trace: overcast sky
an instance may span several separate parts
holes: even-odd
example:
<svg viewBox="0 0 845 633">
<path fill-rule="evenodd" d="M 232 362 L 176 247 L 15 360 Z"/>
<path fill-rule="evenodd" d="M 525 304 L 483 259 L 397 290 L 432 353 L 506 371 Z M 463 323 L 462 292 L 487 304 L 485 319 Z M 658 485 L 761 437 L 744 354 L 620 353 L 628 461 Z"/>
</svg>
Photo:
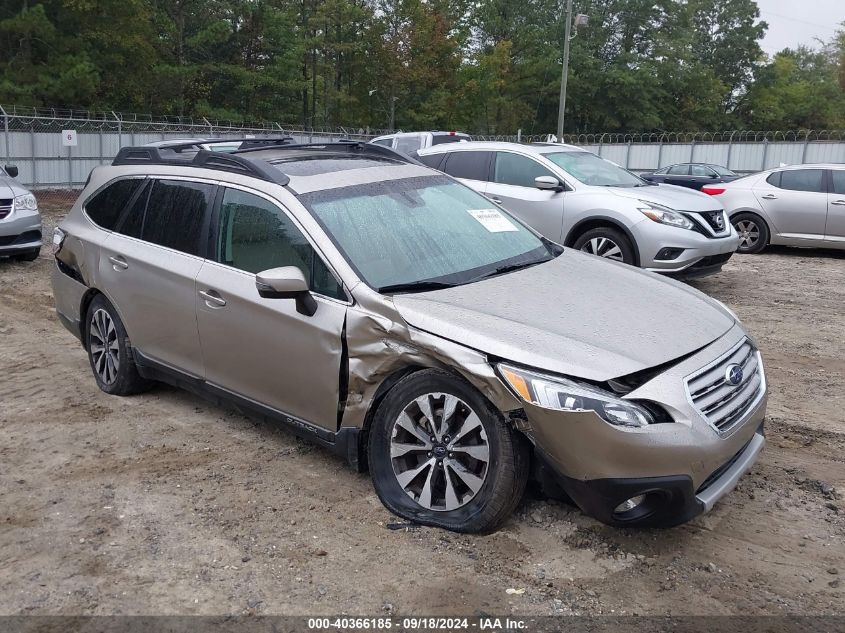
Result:
<svg viewBox="0 0 845 633">
<path fill-rule="evenodd" d="M 837 28 L 845 19 L 845 0 L 757 0 L 762 19 L 768 23 L 769 27 L 761 44 L 764 51 L 770 55 L 787 47 L 794 48 L 800 44 L 817 46 L 813 38 L 819 38 L 826 41 L 833 36 Z"/>
</svg>

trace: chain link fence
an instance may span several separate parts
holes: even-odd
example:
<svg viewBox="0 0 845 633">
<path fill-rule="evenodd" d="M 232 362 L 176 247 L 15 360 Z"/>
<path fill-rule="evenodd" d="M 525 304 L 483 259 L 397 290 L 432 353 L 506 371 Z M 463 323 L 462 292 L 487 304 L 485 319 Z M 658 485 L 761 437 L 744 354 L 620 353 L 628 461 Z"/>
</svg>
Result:
<svg viewBox="0 0 845 633">
<path fill-rule="evenodd" d="M 121 147 L 178 139 L 290 136 L 297 142 L 327 142 L 342 139 L 366 141 L 389 131 L 364 128 L 322 128 L 304 129 L 273 122 L 255 123 L 118 113 L 110 111 L 87 111 L 0 106 L 3 125 L 0 149 L 5 164 L 18 167 L 18 181 L 34 191 L 43 210 L 60 212 L 70 207 L 91 170 L 96 166 L 110 163 Z M 635 172 L 649 171 L 673 163 L 698 162 L 720 164 L 740 173 L 759 171 L 783 164 L 845 162 L 845 130 L 797 130 L 793 131 L 659 132 L 631 134 L 622 133 L 568 134 L 561 138 L 563 142 L 580 146 Z M 473 135 L 473 140 L 527 143 L 555 141 L 554 135 L 524 135 L 519 132 L 511 135 Z"/>
</svg>

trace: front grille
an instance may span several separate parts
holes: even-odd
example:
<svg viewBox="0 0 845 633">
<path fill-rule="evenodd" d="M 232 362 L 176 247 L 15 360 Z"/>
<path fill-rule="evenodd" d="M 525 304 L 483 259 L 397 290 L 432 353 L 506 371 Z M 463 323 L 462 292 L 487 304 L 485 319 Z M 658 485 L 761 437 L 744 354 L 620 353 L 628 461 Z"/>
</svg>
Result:
<svg viewBox="0 0 845 633">
<path fill-rule="evenodd" d="M 13 199 L 0 199 L 0 220 L 4 219 L 11 214 L 13 207 Z"/>
<path fill-rule="evenodd" d="M 719 211 L 687 212 L 688 217 L 692 219 L 696 225 L 696 230 L 701 233 L 712 238 L 714 234 L 722 238 L 729 230 L 729 224 L 725 212 Z"/>
<path fill-rule="evenodd" d="M 690 270 L 705 268 L 708 268 L 714 266 L 722 265 L 728 261 L 732 256 L 734 252 L 730 252 L 722 254 L 709 256 L 703 258 L 690 267 Z"/>
<path fill-rule="evenodd" d="M 24 244 L 42 239 L 42 232 L 34 229 L 33 231 L 27 231 L 19 235 L 5 236 L 0 237 L 0 246 L 8 246 L 18 244 Z"/>
<path fill-rule="evenodd" d="M 739 345 L 715 362 L 687 379 L 686 385 L 689 398 L 695 408 L 721 436 L 727 433 L 748 413 L 761 397 L 765 388 L 765 380 L 759 354 L 746 338 Z M 742 377 L 738 385 L 733 385 L 727 379 L 729 368 L 737 364 L 742 370 Z"/>
</svg>

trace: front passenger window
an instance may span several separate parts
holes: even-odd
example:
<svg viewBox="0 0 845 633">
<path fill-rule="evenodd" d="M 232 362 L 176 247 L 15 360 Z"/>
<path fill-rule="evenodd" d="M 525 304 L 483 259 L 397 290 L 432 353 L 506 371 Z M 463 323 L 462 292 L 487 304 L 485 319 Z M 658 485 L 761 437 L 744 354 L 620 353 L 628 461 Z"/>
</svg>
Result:
<svg viewBox="0 0 845 633">
<path fill-rule="evenodd" d="M 226 189 L 222 202 L 217 240 L 217 261 L 249 273 L 255 273 L 278 267 L 295 266 L 301 269 L 312 291 L 338 299 L 346 299 L 338 283 L 311 245 L 283 210 L 269 201 L 256 195 L 234 189 Z"/>
<path fill-rule="evenodd" d="M 507 152 L 497 152 L 494 171 L 494 182 L 502 184 L 535 188 L 535 178 L 541 176 L 547 176 L 557 179 L 550 171 L 532 159 L 524 156 Z"/>
</svg>

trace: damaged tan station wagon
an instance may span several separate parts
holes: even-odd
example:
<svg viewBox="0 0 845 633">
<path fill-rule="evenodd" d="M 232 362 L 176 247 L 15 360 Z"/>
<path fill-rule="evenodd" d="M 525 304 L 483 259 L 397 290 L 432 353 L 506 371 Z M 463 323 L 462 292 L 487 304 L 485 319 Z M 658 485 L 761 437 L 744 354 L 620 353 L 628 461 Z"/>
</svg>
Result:
<svg viewBox="0 0 845 633">
<path fill-rule="evenodd" d="M 470 532 L 493 530 L 513 512 L 532 476 L 552 494 L 564 493 L 590 516 L 616 526 L 672 526 L 710 509 L 754 463 L 764 444 L 763 422 L 768 395 L 760 353 L 731 310 L 682 283 L 551 243 L 469 187 L 387 148 L 357 143 L 275 146 L 271 142 L 223 155 L 189 144 L 122 149 L 112 165 L 95 169 L 75 206 L 54 234 L 54 291 L 59 318 L 87 349 L 96 384 L 106 393 L 122 396 L 138 393 L 163 380 L 272 421 L 337 452 L 362 472 L 368 468 L 377 494 L 390 511 L 417 523 Z"/>
</svg>

